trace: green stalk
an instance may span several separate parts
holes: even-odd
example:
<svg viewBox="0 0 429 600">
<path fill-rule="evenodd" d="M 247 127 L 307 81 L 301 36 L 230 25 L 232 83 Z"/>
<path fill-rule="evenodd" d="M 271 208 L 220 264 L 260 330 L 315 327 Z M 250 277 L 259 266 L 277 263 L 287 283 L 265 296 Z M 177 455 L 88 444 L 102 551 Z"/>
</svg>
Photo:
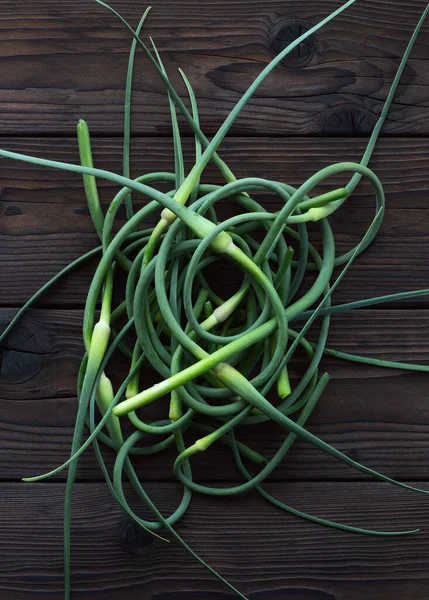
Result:
<svg viewBox="0 0 429 600">
<path fill-rule="evenodd" d="M 71 449 L 71 456 L 75 455 L 81 446 L 81 442 L 86 415 L 89 403 L 90 393 L 96 377 L 98 369 L 104 356 L 107 346 L 110 334 L 110 326 L 104 321 L 99 321 L 94 328 L 88 352 L 88 360 L 81 394 L 79 400 L 79 405 L 73 437 Z M 72 494 L 76 475 L 77 465 L 77 461 L 73 460 L 70 465 L 67 478 L 64 503 L 64 588 L 65 600 L 69 600 L 70 596 L 70 529 Z"/>
<path fill-rule="evenodd" d="M 89 174 L 83 174 L 84 187 L 88 206 L 93 223 L 98 236 L 102 240 L 102 234 L 104 221 L 104 217 L 100 205 L 98 191 L 95 177 Z M 87 123 L 82 119 L 80 119 L 77 126 L 77 131 L 80 159 L 82 166 L 93 168 L 93 162 L 89 130 Z"/>
<path fill-rule="evenodd" d="M 131 108 L 132 88 L 135 54 L 137 46 L 137 41 L 133 39 L 131 46 L 128 64 L 125 93 L 124 114 L 124 131 L 123 154 L 123 176 L 130 178 L 130 152 L 131 130 Z M 133 215 L 132 197 L 129 193 L 125 200 L 127 218 L 130 219 Z M 144 23 L 151 8 L 150 5 L 145 11 L 140 21 L 136 30 L 137 37 L 139 36 Z"/>
<path fill-rule="evenodd" d="M 175 168 L 176 181 L 175 184 L 176 189 L 180 187 L 184 179 L 184 165 L 181 140 L 180 132 L 175 105 L 169 92 L 167 91 L 170 110 L 173 137 Z M 152 38 L 150 38 L 151 43 L 157 60 L 162 72 L 168 80 L 168 77 L 165 68 L 155 44 Z M 136 42 L 135 38 L 133 42 Z"/>
</svg>

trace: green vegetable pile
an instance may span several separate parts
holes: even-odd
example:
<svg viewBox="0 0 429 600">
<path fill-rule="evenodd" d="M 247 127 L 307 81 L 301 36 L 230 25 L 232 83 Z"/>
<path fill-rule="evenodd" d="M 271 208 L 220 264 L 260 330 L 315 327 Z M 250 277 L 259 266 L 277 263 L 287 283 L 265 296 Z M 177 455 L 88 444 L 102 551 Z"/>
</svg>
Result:
<svg viewBox="0 0 429 600">
<path fill-rule="evenodd" d="M 254 489 L 278 508 L 323 525 L 371 535 L 403 535 L 414 531 L 375 531 L 341 524 L 304 513 L 271 496 L 261 486 L 286 455 L 297 436 L 360 471 L 402 487 L 428 494 L 363 466 L 308 431 L 305 425 L 330 379 L 318 366 L 325 353 L 350 361 L 363 362 L 393 368 L 429 371 L 427 366 L 375 360 L 326 348 L 331 316 L 339 312 L 429 293 L 422 290 L 331 306 L 331 295 L 355 259 L 373 240 L 382 222 L 385 204 L 383 186 L 368 164 L 407 60 L 429 8 L 425 9 L 406 49 L 382 111 L 360 163 L 343 162 L 321 169 L 296 189 L 286 183 L 253 177 L 238 180 L 217 152 L 230 127 L 257 88 L 278 63 L 300 43 L 356 1 L 350 0 L 293 42 L 263 69 L 209 142 L 200 128 L 197 102 L 190 82 L 181 71 L 189 98 L 190 112 L 171 84 L 152 39 L 152 52 L 139 37 L 148 9 L 135 30 L 107 4 L 96 1 L 116 14 L 133 36 L 128 69 L 125 105 L 123 175 L 94 168 L 88 126 L 83 120 L 77 125 L 81 165 L 46 160 L 0 150 L 0 156 L 81 174 L 92 220 L 101 245 L 70 264 L 37 292 L 18 313 L 0 337 L 1 342 L 29 306 L 57 280 L 86 261 L 98 256 L 98 263 L 87 297 L 83 326 L 85 350 L 77 382 L 79 401 L 70 460 L 50 472 L 24 481 L 38 481 L 68 468 L 64 510 L 65 598 L 70 599 L 70 525 L 72 494 L 79 456 L 92 444 L 109 490 L 124 512 L 137 524 L 159 536 L 165 531 L 179 541 L 194 557 L 240 597 L 247 598 L 195 554 L 174 528 L 189 506 L 192 492 L 218 496 L 235 495 Z M 176 172 L 154 172 L 130 180 L 130 110 L 134 56 L 138 46 L 142 49 L 166 87 L 170 105 Z M 181 502 L 171 515 L 163 516 L 148 496 L 133 466 L 132 457 L 161 452 L 172 445 L 178 450 L 173 472 L 184 487 Z M 375 215 L 359 245 L 338 257 L 328 217 L 349 200 L 362 177 L 370 182 L 375 196 Z M 227 444 L 244 482 L 232 487 L 211 487 L 192 481 L 192 456 L 218 441 Z M 277 452 L 269 460 L 238 440 L 244 427 L 251 431 L 266 421 L 283 426 L 287 435 Z M 219 296 L 210 286 L 205 276 L 206 268 L 228 259 L 242 271 L 242 286 L 228 298 Z M 195 134 L 195 160 L 191 169 L 185 170 L 177 110 Z M 118 351 L 127 358 L 130 372 L 116 391 L 109 378 L 112 356 Z M 122 484 L 126 478 L 153 515 L 152 521 L 139 517 L 129 506 Z M 170 405 L 163 421 L 145 422 L 144 406 L 168 394 Z M 120 188 L 105 214 L 101 210 L 97 187 L 98 178 L 109 180 Z M 292 387 L 289 377 L 289 363 L 299 347 L 307 357 L 306 371 Z M 341 173 L 349 179 L 345 186 L 320 195 L 311 194 L 316 186 Z M 270 212 L 251 196 L 263 190 L 282 202 L 281 211 Z M 214 163 L 225 181 L 222 186 L 202 182 L 201 177 L 210 161 Z M 236 216 L 220 221 L 216 209 L 220 200 L 235 206 Z M 107 469 L 99 442 L 116 452 L 113 474 Z M 308 222 L 320 226 L 321 242 L 317 247 L 309 241 Z M 127 221 L 113 234 L 116 212 L 125 203 Z M 155 370 L 160 382 L 144 390 L 145 369 Z M 319 317 L 321 323 L 316 343 L 306 338 L 309 327 Z M 144 228 L 149 217 L 161 210 L 156 227 Z M 132 433 L 125 435 L 123 425 L 125 416 L 132 424 Z M 125 290 L 117 283 L 120 270 L 126 274 Z M 146 200 L 142 208 L 134 210 L 133 199 Z M 266 399 L 271 390 L 280 400 L 274 404 Z M 113 307 L 113 290 L 123 298 Z M 85 424 L 91 433 L 82 443 Z M 310 286 L 305 274 L 313 272 Z M 170 192 L 158 191 L 166 183 Z"/>
</svg>

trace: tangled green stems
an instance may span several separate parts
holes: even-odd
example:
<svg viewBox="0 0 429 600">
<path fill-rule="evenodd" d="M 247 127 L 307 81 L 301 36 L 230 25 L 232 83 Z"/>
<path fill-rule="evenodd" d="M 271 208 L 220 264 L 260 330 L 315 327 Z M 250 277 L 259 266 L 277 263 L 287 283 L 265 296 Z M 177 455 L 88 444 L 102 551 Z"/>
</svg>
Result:
<svg viewBox="0 0 429 600">
<path fill-rule="evenodd" d="M 403 535 L 417 531 L 379 531 L 330 521 L 295 509 L 267 493 L 261 485 L 282 461 L 298 436 L 356 469 L 384 481 L 425 493 L 357 463 L 307 430 L 306 423 L 328 383 L 329 375 L 319 372 L 321 358 L 327 353 L 340 359 L 402 369 L 429 371 L 429 367 L 362 357 L 326 348 L 331 316 L 345 310 L 429 294 L 426 289 L 332 306 L 330 297 L 355 259 L 373 242 L 384 216 L 384 194 L 382 185 L 368 164 L 410 53 L 429 9 L 425 9 L 406 49 L 383 108 L 360 164 L 345 161 L 322 169 L 297 188 L 283 182 L 250 177 L 238 180 L 218 153 L 223 138 L 261 83 L 284 57 L 302 41 L 355 2 L 350 0 L 301 36 L 266 66 L 241 98 L 210 142 L 201 130 L 197 102 L 191 83 L 180 70 L 189 98 L 191 113 L 172 85 L 152 38 L 153 55 L 139 37 L 150 8 L 145 11 L 136 31 L 107 4 L 95 0 L 116 14 L 133 36 L 128 65 L 124 113 L 123 175 L 94 168 L 89 128 L 82 119 L 77 126 L 80 166 L 0 150 L 0 156 L 82 174 L 88 206 L 101 246 L 75 260 L 41 288 L 18 313 L 0 336 L 2 342 L 24 313 L 56 281 L 87 260 L 101 254 L 87 297 L 83 326 L 85 350 L 78 377 L 78 408 L 70 459 L 48 473 L 25 479 L 36 482 L 68 468 L 64 513 L 65 599 L 70 599 L 70 522 L 72 495 L 78 459 L 92 443 L 108 489 L 126 516 L 158 537 L 165 530 L 239 597 L 247 598 L 204 561 L 184 541 L 174 527 L 189 507 L 193 492 L 225 497 L 255 490 L 279 509 L 322 525 L 369 535 Z M 142 49 L 166 88 L 171 116 L 175 173 L 161 171 L 130 178 L 131 97 L 135 49 Z M 336 255 L 335 240 L 327 218 L 351 197 L 362 176 L 371 183 L 375 196 L 375 216 L 359 243 L 343 255 Z M 172 469 L 183 486 L 182 500 L 169 516 L 162 515 L 146 492 L 133 463 L 134 456 L 151 456 L 174 446 L 177 453 Z M 192 480 L 191 457 L 220 442 L 226 445 L 245 481 L 230 487 L 207 486 Z M 274 456 L 266 458 L 236 438 L 246 429 L 251 432 L 262 422 L 281 424 L 287 432 Z M 227 299 L 220 288 L 212 289 L 205 274 L 208 268 L 221 273 L 226 259 L 243 271 L 241 287 Z M 195 135 L 195 161 L 187 173 L 182 151 L 179 112 Z M 129 362 L 128 373 L 116 392 L 109 378 L 112 356 L 119 350 Z M 128 505 L 123 483 L 127 478 L 144 505 L 153 513 L 153 520 L 139 517 Z M 101 209 L 96 178 L 106 179 L 120 186 L 105 215 Z M 144 406 L 168 394 L 170 405 L 163 419 L 151 421 Z M 314 188 L 334 175 L 349 173 L 349 182 L 318 196 L 312 195 Z M 225 182 L 222 186 L 201 182 L 201 176 L 210 160 L 216 165 Z M 299 346 L 307 357 L 306 371 L 296 379 L 292 360 Z M 259 193 L 272 194 L 282 207 L 272 213 L 256 200 Z M 317 222 L 320 227 L 320 249 L 309 242 L 308 222 Z M 112 474 L 108 471 L 99 441 L 117 454 Z M 115 215 L 124 202 L 128 221 L 114 235 Z M 316 341 L 307 340 L 308 327 L 319 317 L 322 323 Z M 224 202 L 235 206 L 238 214 L 225 220 L 218 218 Z M 157 372 L 161 381 L 151 387 L 145 387 L 147 368 Z M 157 226 L 148 228 L 146 221 L 162 211 Z M 121 289 L 116 275 L 120 270 L 126 274 L 125 290 Z M 317 272 L 311 287 L 306 286 L 305 276 L 310 271 Z M 133 207 L 133 195 L 146 202 L 138 211 Z M 244 461 L 260 469 L 254 475 Z M 83 441 L 85 423 L 90 435 Z M 337 266 L 344 266 L 338 275 L 333 275 Z M 114 291 L 119 303 L 113 308 Z M 157 189 L 167 184 L 168 193 Z"/>
</svg>

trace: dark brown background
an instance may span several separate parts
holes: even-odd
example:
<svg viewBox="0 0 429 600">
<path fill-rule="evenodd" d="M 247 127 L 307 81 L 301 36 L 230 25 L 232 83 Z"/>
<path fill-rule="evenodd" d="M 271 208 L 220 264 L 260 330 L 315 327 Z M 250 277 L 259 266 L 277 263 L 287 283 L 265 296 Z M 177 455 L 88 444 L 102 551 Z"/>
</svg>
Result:
<svg viewBox="0 0 429 600">
<path fill-rule="evenodd" d="M 429 499 L 370 480 L 299 441 L 266 488 L 292 506 L 347 523 L 381 529 L 421 527 L 421 534 L 397 539 L 379 539 L 325 529 L 279 512 L 254 493 L 234 499 L 213 500 L 196 496 L 179 529 L 190 545 L 253 600 L 423 600 L 429 593 Z M 49 470 L 68 456 L 76 407 L 75 382 L 82 349 L 80 332 L 83 303 L 92 268 L 84 268 L 59 285 L 34 308 L 3 344 L 0 377 L 0 600 L 60 599 L 62 595 L 62 506 L 64 475 L 43 484 L 20 484 L 20 477 Z M 284 180 L 296 186 L 316 170 L 338 160 L 359 160 L 382 106 L 406 43 L 426 3 L 421 0 L 360 0 L 288 58 L 263 85 L 236 122 L 221 153 L 238 176 L 253 175 Z M 120 171 L 125 73 L 130 40 L 118 21 L 96 4 L 85 0 L 63 3 L 51 0 L 0 1 L 0 143 L 3 148 L 78 162 L 75 126 L 80 116 L 89 122 L 94 138 L 94 153 L 97 166 Z M 184 93 L 176 71 L 181 65 L 196 88 L 204 132 L 212 135 L 256 74 L 287 43 L 340 5 L 339 0 L 182 0 L 156 1 L 143 35 L 155 37 L 174 84 Z M 386 186 L 388 210 L 378 240 L 353 267 L 334 296 L 337 302 L 429 286 L 429 22 L 416 43 L 371 164 Z M 230 600 L 232 596 L 176 544 L 166 545 L 137 534 L 110 499 L 92 453 L 85 454 L 80 466 L 73 521 L 73 599 Z M 352 457 L 391 476 L 429 486 L 429 409 L 427 376 L 329 361 L 326 366 L 333 378 L 310 422 L 310 429 Z M 96 244 L 79 177 L 1 159 L 0 212 L 0 326 L 5 326 L 18 306 L 62 266 Z M 339 348 L 390 359 L 429 362 L 429 315 L 427 299 L 422 299 L 335 318 L 329 343 Z M 142 55 L 138 52 L 133 103 L 133 174 L 172 168 L 169 112 L 163 89 Z M 356 242 L 370 220 L 374 201 L 364 184 L 334 222 L 340 251 Z M 155 500 L 166 513 L 174 507 L 180 490 L 171 473 L 171 453 L 140 464 L 140 472 Z M 201 481 L 236 481 L 237 473 L 222 448 L 195 460 L 195 476 Z M 281 432 L 262 429 L 253 442 L 269 456 L 278 445 Z M 115 6 L 135 25 L 145 7 L 138 0 L 116 0 Z M 101 183 L 103 202 L 108 202 L 115 190 L 110 184 Z M 184 143 L 187 156 L 191 157 L 192 139 Z"/>
</svg>

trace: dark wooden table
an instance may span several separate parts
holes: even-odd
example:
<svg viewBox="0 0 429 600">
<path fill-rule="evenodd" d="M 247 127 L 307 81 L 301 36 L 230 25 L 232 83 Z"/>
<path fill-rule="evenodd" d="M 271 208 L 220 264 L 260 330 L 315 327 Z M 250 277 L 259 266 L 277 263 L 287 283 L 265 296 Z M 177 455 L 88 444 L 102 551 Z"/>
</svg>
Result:
<svg viewBox="0 0 429 600">
<path fill-rule="evenodd" d="M 299 441 L 266 487 L 287 503 L 326 518 L 379 529 L 420 527 L 423 531 L 411 537 L 381 539 L 327 529 L 276 511 L 255 493 L 232 499 L 213 500 L 196 496 L 179 529 L 189 544 L 253 600 L 423 600 L 429 596 L 429 499 L 370 479 Z M 0 600 L 58 599 L 62 598 L 62 503 L 65 474 L 43 484 L 21 484 L 20 477 L 44 472 L 67 458 L 76 408 L 76 376 L 82 351 L 81 332 L 82 307 L 93 266 L 79 270 L 42 299 L 3 344 L 0 378 Z M 358 161 L 385 99 L 401 55 L 426 2 L 422 0 L 361 0 L 294 52 L 263 85 L 241 115 L 222 147 L 224 156 L 238 177 L 253 175 L 282 180 L 297 185 L 319 168 L 342 159 Z M 81 116 L 91 124 L 96 165 L 120 172 L 125 73 L 130 39 L 117 20 L 88 0 L 63 3 L 52 0 L 0 1 L 0 147 L 78 162 L 75 125 Z M 156 39 L 174 83 L 183 91 L 176 68 L 182 66 L 194 85 L 200 105 L 203 130 L 212 135 L 243 92 L 265 64 L 287 43 L 342 3 L 338 0 L 205 0 L 163 0 L 155 4 L 145 31 Z M 376 242 L 355 264 L 334 297 L 337 302 L 429 286 L 429 26 L 427 22 L 414 49 L 371 164 L 387 188 L 387 215 Z M 176 544 L 167 545 L 138 534 L 110 499 L 93 455 L 88 452 L 82 459 L 76 489 L 73 522 L 73 599 L 209 600 L 233 597 Z M 429 488 L 429 381 L 428 376 L 329 361 L 326 366 L 333 378 L 311 420 L 310 430 L 352 457 L 391 476 Z M 18 307 L 54 273 L 97 242 L 85 205 L 80 177 L 2 159 L 0 210 L 0 327 L 5 325 Z M 423 298 L 334 318 L 330 344 L 344 350 L 397 360 L 429 362 L 429 301 Z M 172 168 L 169 112 L 162 86 L 141 54 L 137 55 L 132 132 L 133 174 Z M 334 222 L 341 251 L 357 242 L 371 218 L 374 200 L 365 184 Z M 155 500 L 165 512 L 173 507 L 180 491 L 171 472 L 171 453 L 142 463 L 140 472 Z M 201 481 L 237 481 L 237 474 L 222 449 L 195 461 L 195 476 Z M 277 448 L 281 433 L 262 428 L 256 441 L 268 456 Z M 115 5 L 135 25 L 145 5 L 136 0 L 116 0 Z M 101 181 L 102 201 L 107 203 L 116 189 Z M 185 140 L 186 155 L 192 155 L 192 138 Z"/>
</svg>

